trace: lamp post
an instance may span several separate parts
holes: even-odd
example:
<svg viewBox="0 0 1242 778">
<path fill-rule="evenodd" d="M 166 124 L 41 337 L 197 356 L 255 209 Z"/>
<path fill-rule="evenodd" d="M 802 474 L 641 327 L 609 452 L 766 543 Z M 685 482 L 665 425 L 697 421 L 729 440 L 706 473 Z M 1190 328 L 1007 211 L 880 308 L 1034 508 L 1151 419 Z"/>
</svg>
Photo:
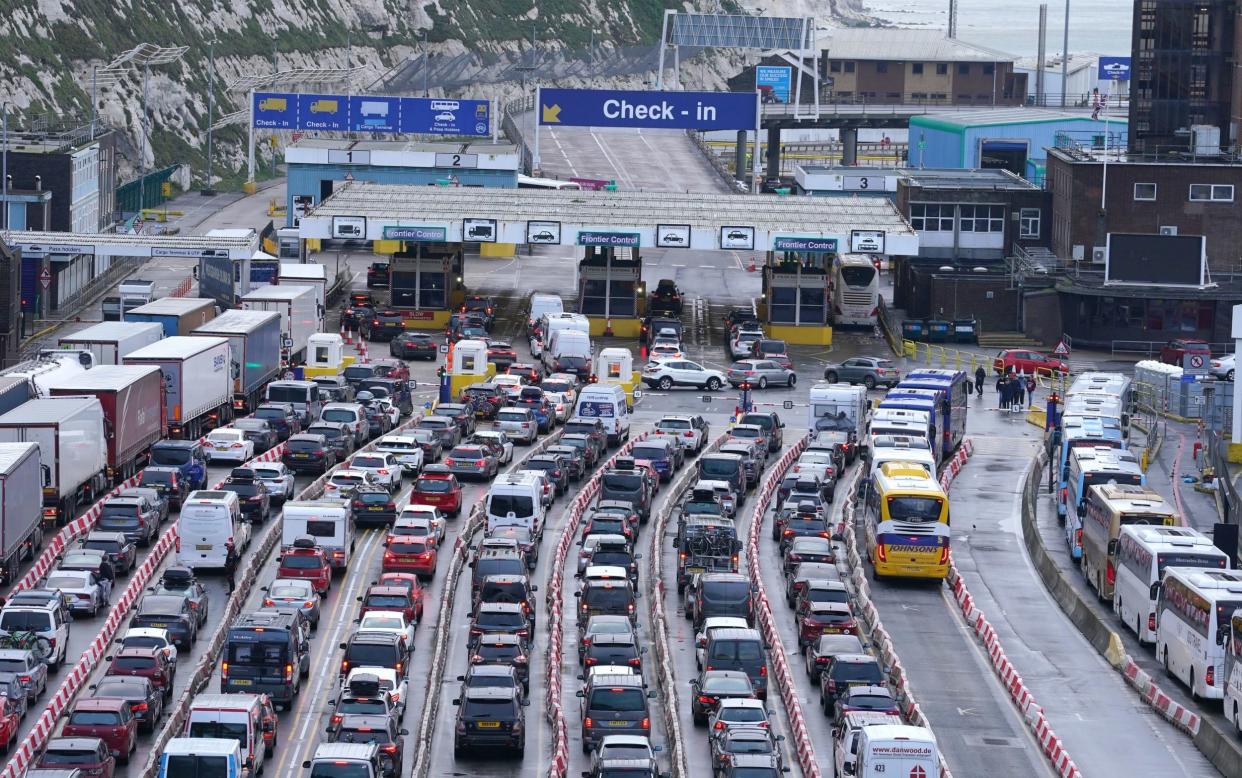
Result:
<svg viewBox="0 0 1242 778">
<path fill-rule="evenodd" d="M 213 186 L 213 167 L 212 162 L 213 154 L 214 110 L 214 78 L 215 74 L 214 59 L 214 39 L 209 45 L 209 70 L 208 107 L 208 126 L 206 146 L 206 178 L 204 186 L 200 193 L 205 196 L 213 196 L 217 193 Z"/>
</svg>

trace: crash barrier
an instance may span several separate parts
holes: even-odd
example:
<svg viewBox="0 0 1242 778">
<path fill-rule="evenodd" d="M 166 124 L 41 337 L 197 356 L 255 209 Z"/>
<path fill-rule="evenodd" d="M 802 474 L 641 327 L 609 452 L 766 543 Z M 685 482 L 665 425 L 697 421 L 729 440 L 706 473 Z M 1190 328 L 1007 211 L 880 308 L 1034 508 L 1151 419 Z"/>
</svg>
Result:
<svg viewBox="0 0 1242 778">
<path fill-rule="evenodd" d="M 769 647 L 768 657 L 789 721 L 798 759 L 804 778 L 819 778 L 822 774 L 811 737 L 807 726 L 797 688 L 793 679 L 777 623 L 769 602 L 759 565 L 759 540 L 763 522 L 769 504 L 786 471 L 806 448 L 809 438 L 804 437 L 790 448 L 777 462 L 761 488 L 752 513 L 746 544 L 746 559 L 748 574 L 755 592 L 755 608 L 758 622 Z"/>
<path fill-rule="evenodd" d="M 687 778 L 691 776 L 687 755 L 680 728 L 679 699 L 669 650 L 670 642 L 665 603 L 666 590 L 663 574 L 663 545 L 667 522 L 678 509 L 677 497 L 698 479 L 696 466 L 688 469 L 669 485 L 671 496 L 661 510 L 657 511 L 652 523 L 649 555 L 652 561 L 651 575 L 646 578 L 648 605 L 656 662 L 656 675 L 670 748 L 670 758 L 675 778 Z M 719 437 L 708 446 L 703 453 L 713 453 L 729 436 L 725 434 Z"/>
<path fill-rule="evenodd" d="M 444 581 L 444 595 L 441 599 L 432 638 L 432 658 L 425 687 L 424 706 L 416 736 L 417 745 L 415 763 L 410 775 L 419 778 L 429 775 L 434 735 L 439 713 L 440 693 L 448 663 L 452 632 L 452 620 L 456 599 L 453 594 L 468 560 L 473 536 L 486 525 L 486 493 L 473 506 L 457 537 Z M 544 451 L 559 439 L 558 434 L 548 436 L 530 448 L 510 467 L 510 471 L 521 469 L 521 464 L 531 457 Z"/>
<path fill-rule="evenodd" d="M 1034 734 L 1044 754 L 1056 772 L 1064 778 L 1080 777 L 1081 773 L 1051 726 L 1042 709 L 1007 656 L 996 632 L 981 610 L 976 606 L 950 554 L 950 566 L 946 580 L 950 587 L 968 625 L 972 628 L 987 653 L 995 672 L 1007 690 L 1023 719 Z M 973 446 L 970 440 L 966 439 L 942 472 L 940 482 L 946 492 L 966 461 L 973 453 Z"/>
<path fill-rule="evenodd" d="M 650 433 L 645 431 L 620 447 L 612 457 L 597 468 L 596 472 L 580 490 L 571 505 L 557 544 L 549 574 L 545 601 L 549 614 L 549 645 L 545 663 L 545 715 L 553 731 L 552 762 L 547 774 L 548 778 L 567 778 L 570 761 L 567 725 L 563 712 L 561 674 L 563 633 L 564 629 L 562 607 L 565 564 L 587 506 L 600 489 L 602 473 L 619 457 L 628 454 L 635 444 L 647 438 Z"/>
<path fill-rule="evenodd" d="M 881 663 L 887 670 L 889 681 L 902 712 L 903 719 L 912 725 L 932 729 L 930 724 L 916 700 L 909 680 L 890 636 L 881 621 L 879 613 L 873 602 L 855 527 L 859 482 L 865 479 L 866 463 L 856 471 L 847 488 L 847 497 L 842 513 L 842 521 L 836 532 L 844 539 L 849 582 L 852 586 L 852 595 L 856 605 L 855 613 L 866 626 Z M 953 778 L 942 753 L 939 753 L 939 778 Z"/>
</svg>

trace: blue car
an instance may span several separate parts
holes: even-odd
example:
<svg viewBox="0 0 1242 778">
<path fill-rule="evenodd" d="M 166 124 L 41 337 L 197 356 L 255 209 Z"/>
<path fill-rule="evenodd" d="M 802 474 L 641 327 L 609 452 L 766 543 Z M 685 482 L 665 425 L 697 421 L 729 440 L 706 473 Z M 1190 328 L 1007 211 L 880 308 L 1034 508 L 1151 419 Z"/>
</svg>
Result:
<svg viewBox="0 0 1242 778">
<path fill-rule="evenodd" d="M 638 442 L 629 453 L 633 458 L 647 460 L 652 463 L 661 481 L 666 482 L 670 481 L 680 464 L 679 457 L 681 450 L 677 445 L 667 440 L 655 438 Z"/>
<path fill-rule="evenodd" d="M 539 433 L 546 433 L 551 431 L 555 417 L 555 413 L 551 406 L 545 399 L 533 400 L 528 400 L 520 399 L 514 403 L 514 407 L 526 408 L 532 411 L 537 423 L 537 428 Z"/>
</svg>

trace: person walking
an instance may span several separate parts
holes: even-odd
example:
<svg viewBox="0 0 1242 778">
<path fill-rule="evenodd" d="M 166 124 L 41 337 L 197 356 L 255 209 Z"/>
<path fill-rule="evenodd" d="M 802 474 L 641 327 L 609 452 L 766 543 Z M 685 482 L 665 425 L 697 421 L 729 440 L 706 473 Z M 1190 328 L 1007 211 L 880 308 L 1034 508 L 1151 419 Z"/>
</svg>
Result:
<svg viewBox="0 0 1242 778">
<path fill-rule="evenodd" d="M 975 374 L 975 387 L 979 398 L 982 398 L 986 379 L 986 372 L 981 363 L 976 369 Z"/>
<path fill-rule="evenodd" d="M 998 385 L 998 390 L 1000 397 L 999 407 L 1004 410 L 1008 410 L 1011 402 L 1012 394 L 1011 383 L 1006 376 L 1002 376 Z"/>
<path fill-rule="evenodd" d="M 226 547 L 227 550 L 224 568 L 227 584 L 227 590 L 230 595 L 234 592 L 235 586 L 235 576 L 237 564 L 236 552 L 233 545 L 230 542 Z"/>
<path fill-rule="evenodd" d="M 1032 408 L 1035 404 L 1035 393 L 1037 385 L 1037 381 L 1033 375 L 1032 376 L 1028 376 L 1026 386 L 1028 402 Z"/>
<path fill-rule="evenodd" d="M 1020 375 L 1013 379 L 1015 403 L 1020 410 L 1025 404 L 1025 377 Z"/>
</svg>

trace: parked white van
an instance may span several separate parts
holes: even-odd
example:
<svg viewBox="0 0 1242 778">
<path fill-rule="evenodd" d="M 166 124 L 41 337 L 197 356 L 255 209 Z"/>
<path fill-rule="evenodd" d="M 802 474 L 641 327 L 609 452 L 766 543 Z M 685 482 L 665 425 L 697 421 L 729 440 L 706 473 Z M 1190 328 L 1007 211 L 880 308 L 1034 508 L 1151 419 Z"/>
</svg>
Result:
<svg viewBox="0 0 1242 778">
<path fill-rule="evenodd" d="M 579 395 L 573 415 L 588 418 L 600 419 L 608 435 L 608 442 L 612 445 L 616 445 L 629 437 L 631 422 L 625 391 L 621 386 L 614 384 L 596 384 L 585 386 Z"/>
<path fill-rule="evenodd" d="M 238 556 L 248 548 L 251 537 L 251 524 L 243 520 L 238 496 L 234 492 L 211 490 L 196 490 L 187 496 L 180 513 L 177 558 L 178 564 L 192 569 L 207 568 L 224 568 L 230 546 L 235 548 Z"/>
<path fill-rule="evenodd" d="M 264 707 L 258 694 L 200 694 L 194 698 L 182 734 L 188 738 L 211 738 L 234 739 L 240 746 L 244 765 L 256 776 L 262 769 L 268 755 L 264 740 Z"/>
<path fill-rule="evenodd" d="M 527 324 L 528 331 L 538 322 L 545 313 L 558 314 L 564 312 L 564 304 L 562 299 L 559 295 L 535 293 L 531 296 Z"/>
<path fill-rule="evenodd" d="M 287 502 L 283 508 L 282 547 L 290 547 L 299 537 L 311 537 L 325 552 L 329 565 L 335 570 L 344 570 L 350 562 L 355 544 L 355 525 L 348 501 L 343 499 L 322 498 L 317 500 L 295 501 Z"/>
<path fill-rule="evenodd" d="M 543 497 L 544 490 L 542 482 L 531 474 L 521 473 L 500 474 L 492 483 L 486 498 L 486 530 L 489 534 L 495 528 L 507 526 L 519 526 L 527 529 L 535 536 L 541 534 L 546 515 Z"/>
</svg>

